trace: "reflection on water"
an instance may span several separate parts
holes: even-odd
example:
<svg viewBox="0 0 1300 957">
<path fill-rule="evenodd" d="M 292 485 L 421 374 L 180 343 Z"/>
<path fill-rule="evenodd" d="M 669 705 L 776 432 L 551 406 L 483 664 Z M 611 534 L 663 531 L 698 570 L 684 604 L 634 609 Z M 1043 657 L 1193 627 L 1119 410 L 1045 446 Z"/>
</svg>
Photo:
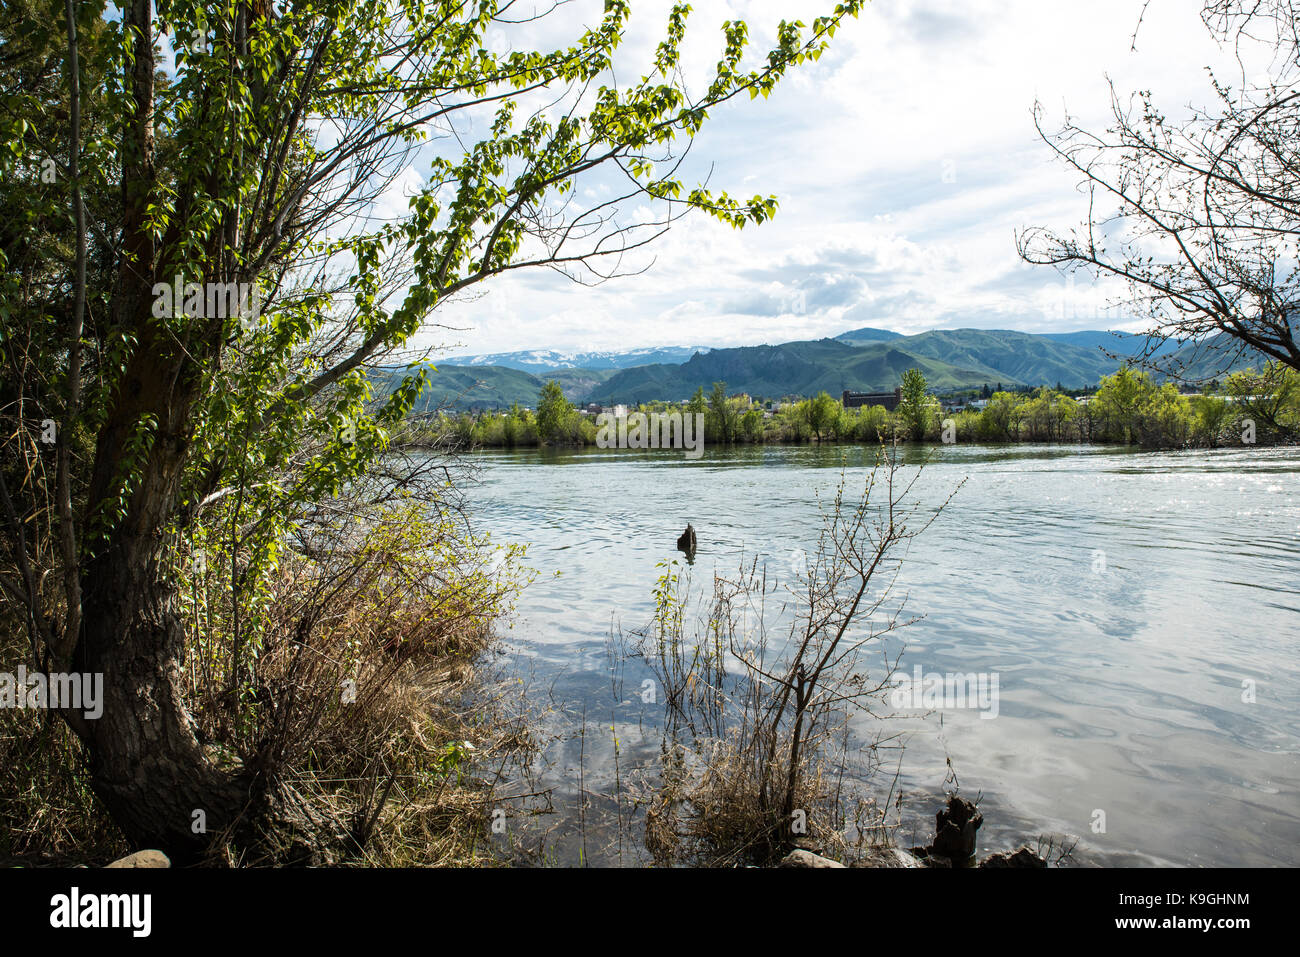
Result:
<svg viewBox="0 0 1300 957">
<path fill-rule="evenodd" d="M 959 709 L 908 721 L 903 776 L 918 838 L 926 837 L 950 754 L 964 794 L 983 793 L 982 848 L 1010 846 L 1049 832 L 1079 837 L 1078 860 L 1110 864 L 1293 865 L 1300 863 L 1300 745 L 1296 717 L 1300 709 L 1300 450 L 1146 453 L 1114 449 L 956 446 L 933 449 L 916 493 L 923 504 L 937 507 L 963 477 L 968 481 L 932 529 L 914 542 L 898 586 L 921 621 L 902 632 L 904 671 L 998 673 L 1001 705 L 995 721 Z M 842 464 L 859 483 L 877 454 L 870 448 L 766 447 L 707 452 L 696 461 L 674 452 L 483 452 L 481 484 L 470 493 L 476 522 L 499 539 L 530 543 L 528 564 L 541 572 L 520 601 L 508 648 L 551 686 L 566 721 L 585 710 L 589 731 L 558 746 L 556 774 L 583 774 L 588 789 L 613 780 L 613 724 L 624 769 L 655 760 L 659 739 L 654 730 L 661 709 L 639 700 L 640 662 L 628 662 L 620 684 L 612 680 L 605 644 L 612 625 L 637 628 L 649 619 L 658 561 L 677 558 L 676 539 L 689 521 L 700 546 L 692 573 L 697 587 L 756 554 L 778 578 L 790 576 L 793 553 L 814 550 L 818 528 L 817 495 L 833 491 Z M 575 830 L 568 820 L 560 828 L 560 861 L 576 860 Z M 618 814 L 613 800 L 588 808 L 589 815 Z M 1104 811 L 1105 833 L 1093 831 Z"/>
</svg>

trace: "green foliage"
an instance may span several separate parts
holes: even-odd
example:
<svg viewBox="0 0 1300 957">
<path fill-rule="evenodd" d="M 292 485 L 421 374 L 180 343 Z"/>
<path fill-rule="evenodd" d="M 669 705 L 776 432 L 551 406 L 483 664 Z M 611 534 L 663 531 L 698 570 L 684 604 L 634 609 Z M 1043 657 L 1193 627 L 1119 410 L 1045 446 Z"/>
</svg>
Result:
<svg viewBox="0 0 1300 957">
<path fill-rule="evenodd" d="M 1278 438 L 1293 435 L 1300 430 L 1300 372 L 1279 362 L 1274 361 L 1266 364 L 1260 372 L 1250 369 L 1230 375 L 1225 384 L 1225 392 L 1241 411 L 1242 416 L 1255 422 L 1258 430 L 1268 437 Z"/>
<path fill-rule="evenodd" d="M 1300 375 L 1275 363 L 1260 374 L 1249 369 L 1228 379 L 1226 395 L 1183 395 L 1171 384 L 1157 385 L 1148 374 L 1125 367 L 1103 381 L 1094 396 L 1076 399 L 1048 386 L 1029 392 L 993 391 L 982 410 L 967 409 L 941 414 L 936 400 L 925 392 L 923 383 L 912 377 L 912 395 L 892 414 L 879 405 L 846 409 L 826 392 L 769 411 L 748 396 L 725 397 L 722 384 L 707 398 L 701 388 L 684 407 L 662 402 L 646 403 L 628 412 L 704 412 L 709 441 L 753 444 L 828 441 L 874 444 L 901 435 L 939 441 L 943 423 L 951 420 L 955 442 L 1089 442 L 1133 444 L 1154 448 L 1240 444 L 1245 421 L 1255 422 L 1259 442 L 1286 441 L 1300 433 Z M 523 447 L 542 442 L 536 419 L 516 407 L 510 413 L 470 413 L 455 417 L 440 415 L 422 430 L 427 439 L 448 439 L 459 446 Z M 592 418 L 573 413 L 562 433 L 562 440 L 577 445 L 594 445 L 597 430 Z"/>
<path fill-rule="evenodd" d="M 1113 441 L 1128 443 L 1136 441 L 1138 413 L 1145 399 L 1155 389 L 1149 374 L 1124 365 L 1113 375 L 1104 377 L 1094 398 L 1094 411 L 1101 434 Z"/>
<path fill-rule="evenodd" d="M 240 5 L 170 0 L 139 24 L 137 7 L 108 17 L 102 3 L 79 3 L 83 116 L 79 182 L 91 211 L 87 341 L 79 370 L 80 408 L 59 422 L 67 435 L 111 433 L 99 449 L 124 449 L 103 468 L 82 513 L 92 516 L 94 548 L 137 513 L 179 531 L 214 493 L 241 486 L 242 520 L 255 524 L 263 547 L 292 524 L 297 511 L 334 496 L 367 473 L 387 448 L 392 428 L 414 405 L 435 368 L 411 365 L 375 390 L 368 378 L 382 357 L 402 348 L 441 303 L 503 271 L 550 263 L 532 256 L 526 237 L 539 238 L 535 209 L 570 206 L 578 178 L 601 166 L 628 177 L 637 202 L 651 203 L 664 221 L 693 208 L 737 228 L 769 220 L 778 205 L 772 195 L 741 198 L 678 178 L 669 156 L 700 132 L 712 109 L 742 94 L 766 96 L 791 67 L 819 56 L 841 22 L 858 14 L 863 0 L 846 0 L 810 23 L 781 22 L 774 47 L 755 58 L 744 22 L 724 25 L 721 58 L 698 96 L 688 95 L 678 69 L 689 6 L 673 7 L 663 41 L 631 82 L 607 83 L 631 10 L 628 0 L 608 0 L 600 20 L 553 49 L 492 52 L 487 36 L 508 16 L 501 2 L 369 0 L 281 5 L 251 15 Z M 65 403 L 69 284 L 64 265 L 72 259 L 65 155 L 48 153 L 68 136 L 61 18 L 39 3 L 15 2 L 0 15 L 5 40 L 0 255 L 4 343 L 18 341 L 46 367 L 27 364 L 34 407 L 55 414 Z M 145 276 L 145 283 L 236 281 L 256 286 L 265 301 L 256 322 L 189 314 L 182 308 L 151 316 L 148 302 L 110 309 L 119 274 Z M 421 156 L 423 186 L 398 220 L 375 223 L 352 215 L 377 195 L 367 190 L 414 160 L 410 150 L 438 130 L 489 109 L 479 137 L 448 138 L 451 149 Z M 545 441 L 580 439 L 582 426 L 559 406 L 532 423 L 515 411 L 500 426 L 505 445 L 529 444 L 538 426 Z M 176 53 L 150 82 L 131 79 L 144 32 Z M 520 116 L 520 99 L 544 89 L 575 98 L 571 108 Z M 173 501 L 148 502 L 154 470 L 181 475 Z M 567 254 L 598 257 L 633 238 L 616 231 Z M 150 109 L 154 139 L 136 142 L 135 113 Z M 174 383 L 167 398 L 140 393 L 143 381 Z M 123 274 L 122 255 L 151 256 Z M 60 170 L 54 184 L 42 181 L 47 158 Z M 152 422 L 166 426 L 154 445 Z"/>
<path fill-rule="evenodd" d="M 841 410 L 838 403 L 827 393 L 823 391 L 800 405 L 800 412 L 817 441 L 821 441 L 823 433 L 831 429 Z"/>
<path fill-rule="evenodd" d="M 705 415 L 707 425 L 707 403 L 704 395 L 703 386 L 697 388 L 695 393 L 688 402 L 686 408 L 687 412 L 692 415 L 701 414 Z"/>
<path fill-rule="evenodd" d="M 901 386 L 902 392 L 901 400 L 896 410 L 910 437 L 919 442 L 925 438 L 936 418 L 936 405 L 933 399 L 928 395 L 925 374 L 918 368 L 911 368 L 903 373 Z"/>
<path fill-rule="evenodd" d="M 735 440 L 737 431 L 738 412 L 732 403 L 728 400 L 726 392 L 726 382 L 714 382 L 708 401 L 705 423 L 707 441 L 724 444 L 729 444 Z"/>
<path fill-rule="evenodd" d="M 572 438 L 576 427 L 574 407 L 566 398 L 558 382 L 550 379 L 542 389 L 538 397 L 537 418 L 537 430 L 540 441 L 546 443 Z"/>
<path fill-rule="evenodd" d="M 1191 397 L 1189 401 L 1192 414 L 1191 431 L 1196 444 L 1208 447 L 1214 447 L 1220 444 L 1224 431 L 1234 422 L 1234 405 L 1216 396 L 1202 395 Z"/>
<path fill-rule="evenodd" d="M 844 0 L 809 25 L 782 21 L 771 49 L 753 54 L 744 22 L 724 25 L 721 58 L 692 96 L 678 67 L 689 6 L 673 7 L 664 40 L 638 64 L 614 63 L 630 18 L 629 0 L 605 0 L 601 14 L 552 47 L 492 52 L 492 32 L 520 22 L 505 0 L 305 0 L 276 4 L 172 0 L 108 7 L 99 0 L 69 4 L 74 29 L 65 30 L 62 4 L 13 0 L 0 9 L 0 464 L 6 589 L 25 610 L 23 655 L 45 667 L 84 662 L 105 670 L 121 720 L 75 728 L 85 751 L 74 756 L 123 831 L 138 845 L 208 854 L 208 839 L 142 807 L 206 801 L 223 843 L 237 825 L 279 855 L 289 843 L 331 845 L 337 781 L 363 782 L 345 803 L 371 811 L 366 776 L 395 774 L 410 818 L 408 772 L 461 766 L 459 751 L 428 754 L 427 713 L 450 687 L 405 692 L 394 678 L 414 639 L 428 639 L 439 659 L 481 652 L 501 603 L 480 593 L 449 531 L 381 508 L 412 486 L 439 500 L 417 464 L 397 469 L 389 444 L 439 370 L 409 357 L 412 340 L 440 308 L 511 269 L 582 266 L 644 246 L 665 225 L 693 209 L 736 228 L 770 219 L 775 196 L 736 197 L 678 177 L 681 158 L 714 109 L 745 94 L 766 96 L 791 67 L 819 56 L 841 21 L 857 15 L 864 0 Z M 590 437 L 554 383 L 536 415 L 521 407 L 468 424 L 434 416 L 466 440 L 520 446 Z M 370 686 L 393 706 L 364 728 L 337 718 L 337 669 L 367 660 L 377 669 Z M 626 186 L 623 195 L 584 206 L 578 183 L 602 175 Z M 218 590 L 176 568 L 178 558 L 210 551 Z M 421 185 L 399 216 L 382 206 L 408 175 Z M 288 817 L 319 797 L 329 813 L 302 813 L 303 836 Z M 33 430 L 48 417 L 61 438 L 42 445 Z M 156 727 L 150 741 L 119 731 L 135 722 Z M 648 218 L 615 215 L 615 202 L 653 211 Z"/>
</svg>

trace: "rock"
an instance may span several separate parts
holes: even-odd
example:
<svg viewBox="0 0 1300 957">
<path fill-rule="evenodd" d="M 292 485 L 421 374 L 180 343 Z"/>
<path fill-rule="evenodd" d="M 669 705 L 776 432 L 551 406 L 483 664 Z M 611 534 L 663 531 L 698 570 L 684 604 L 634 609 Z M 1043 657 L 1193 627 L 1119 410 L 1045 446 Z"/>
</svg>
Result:
<svg viewBox="0 0 1300 957">
<path fill-rule="evenodd" d="M 936 868 L 953 868 L 953 862 L 948 858 L 940 855 L 934 854 L 930 848 L 920 847 L 914 847 L 910 849 L 910 853 L 923 867 Z"/>
<path fill-rule="evenodd" d="M 1004 852 L 993 854 L 978 864 L 979 868 L 1047 868 L 1047 862 L 1040 857 L 1027 846 L 1023 846 L 1013 852 Z"/>
<path fill-rule="evenodd" d="M 113 862 L 106 866 L 110 868 L 170 868 L 170 862 L 168 858 L 163 852 L 156 850 L 141 850 Z"/>
<path fill-rule="evenodd" d="M 855 862 L 854 866 L 876 868 L 919 868 L 925 866 L 916 856 L 900 848 L 880 845 L 869 848 L 860 860 Z"/>
<path fill-rule="evenodd" d="M 844 864 L 821 856 L 803 849 L 796 849 L 788 854 L 777 866 L 784 868 L 845 868 Z"/>
</svg>

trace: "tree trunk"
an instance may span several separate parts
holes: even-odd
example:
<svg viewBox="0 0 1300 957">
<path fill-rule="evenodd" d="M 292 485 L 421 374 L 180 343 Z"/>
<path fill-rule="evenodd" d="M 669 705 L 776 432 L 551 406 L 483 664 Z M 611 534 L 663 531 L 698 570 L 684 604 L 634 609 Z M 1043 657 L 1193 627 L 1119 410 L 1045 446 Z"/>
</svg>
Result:
<svg viewBox="0 0 1300 957">
<path fill-rule="evenodd" d="M 103 675 L 103 716 L 84 723 L 94 789 L 134 848 L 160 848 L 179 864 L 196 863 L 213 851 L 231 845 L 244 863 L 329 863 L 346 836 L 341 825 L 310 807 L 293 789 L 255 769 L 219 767 L 198 740 L 181 694 L 186 632 L 174 611 L 172 587 L 155 579 L 159 556 L 136 554 L 115 563 L 99 562 L 88 577 L 81 668 Z"/>
<path fill-rule="evenodd" d="M 232 842 L 254 862 L 320 861 L 343 832 L 333 822 L 317 814 L 289 788 L 257 768 L 228 769 L 218 766 L 199 743 L 182 695 L 186 642 L 185 626 L 175 610 L 175 585 L 168 575 L 166 528 L 178 511 L 184 470 L 191 442 L 191 412 L 200 382 L 191 357 L 161 338 L 145 334 L 124 375 L 119 398 L 100 435 L 90 490 L 90 503 L 114 502 L 125 471 L 132 476 L 132 490 L 125 513 L 111 521 L 107 535 L 91 541 L 84 577 L 82 629 L 75 656 L 78 670 L 103 675 L 103 715 L 77 729 L 89 748 L 93 787 L 129 840 L 138 847 L 155 847 L 185 863 L 197 860 L 214 845 Z M 153 416 L 152 440 L 138 462 L 119 443 L 145 415 Z"/>
<path fill-rule="evenodd" d="M 166 530 L 179 512 L 183 477 L 193 436 L 192 412 L 204 388 L 204 363 L 215 360 L 221 345 L 221 323 L 197 335 L 185 335 L 152 317 L 152 289 L 159 273 L 173 267 L 167 238 L 157 243 L 148 224 L 157 183 L 154 164 L 154 66 L 151 0 L 131 0 L 123 7 L 123 24 L 136 38 L 126 80 L 134 111 L 122 134 L 123 255 L 113 306 L 119 325 L 137 330 L 137 338 L 97 439 L 87 498 L 81 627 L 71 638 L 73 664 L 79 671 L 103 675 L 103 714 L 96 720 L 66 715 L 88 750 L 94 790 L 133 846 L 162 849 L 181 864 L 198 861 L 214 847 L 233 845 L 248 864 L 326 861 L 343 830 L 270 772 L 256 767 L 222 768 L 200 744 L 181 692 L 187 633 L 175 610 L 175 584 L 168 579 Z M 118 505 L 128 487 L 124 511 Z"/>
<path fill-rule="evenodd" d="M 89 723 L 89 745 L 93 787 L 134 848 L 159 848 L 181 862 L 192 862 L 208 848 L 211 835 L 233 830 L 245 799 L 234 778 L 216 769 L 204 754 L 179 695 L 183 634 L 168 609 L 168 599 L 148 592 L 139 568 L 104 569 L 101 564 L 87 580 L 86 627 L 83 638 L 86 671 L 103 674 L 104 700 L 103 715 Z"/>
</svg>

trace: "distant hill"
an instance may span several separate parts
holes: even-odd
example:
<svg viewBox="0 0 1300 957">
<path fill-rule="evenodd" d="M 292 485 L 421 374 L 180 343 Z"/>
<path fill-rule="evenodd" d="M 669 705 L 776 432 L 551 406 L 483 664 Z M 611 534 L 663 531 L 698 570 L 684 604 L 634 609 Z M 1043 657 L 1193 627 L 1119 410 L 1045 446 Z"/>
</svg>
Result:
<svg viewBox="0 0 1300 957">
<path fill-rule="evenodd" d="M 1121 332 L 1087 330 L 1068 333 L 1056 333 L 1040 334 L 1045 338 L 1123 356 L 1134 356 L 1142 352 L 1146 345 L 1146 337 L 1141 334 Z M 1167 341 L 1156 348 L 1155 355 L 1166 355 L 1179 348 L 1179 343 Z"/>
<path fill-rule="evenodd" d="M 636 349 L 623 352 L 602 352 L 568 353 L 549 350 L 539 350 L 481 355 L 448 357 L 442 361 L 454 366 L 500 366 L 538 374 L 561 369 L 612 370 L 659 363 L 668 364 L 685 362 L 697 351 L 707 352 L 709 350 L 696 347 L 663 347 Z"/>
<path fill-rule="evenodd" d="M 420 403 L 421 412 L 439 406 L 456 409 L 506 408 L 515 403 L 532 408 L 545 381 L 556 379 L 572 402 L 635 403 L 657 400 L 680 401 L 719 380 L 727 383 L 728 391 L 773 398 L 791 395 L 809 396 L 824 390 L 836 396 L 844 390 L 891 391 L 908 368 L 920 368 L 934 392 L 1001 385 L 1005 388 L 1058 384 L 1071 388 L 1091 387 L 1118 368 L 1120 361 L 1105 353 L 1137 355 L 1145 344 L 1144 336 L 1093 331 L 1040 335 L 1007 330 L 956 329 L 931 331 L 910 336 L 867 327 L 827 339 L 698 351 L 680 361 L 657 361 L 621 367 L 558 367 L 542 364 L 564 354 L 554 352 L 505 354 L 539 357 L 538 368 L 523 369 L 506 365 L 439 364 Z M 1170 342 L 1161 347 L 1157 356 L 1162 365 L 1190 381 L 1206 381 L 1228 371 L 1261 364 L 1261 358 L 1239 348 L 1233 339 L 1223 336 L 1195 346 Z M 632 356 L 678 356 L 687 350 L 647 350 L 618 353 L 586 353 L 612 362 L 632 361 Z"/>
<path fill-rule="evenodd" d="M 1252 367 L 1259 369 L 1269 360 L 1265 357 L 1224 332 L 1198 343 L 1179 344 L 1167 342 L 1157 354 L 1155 364 L 1161 369 L 1192 382 L 1202 382 L 1222 378 L 1226 373 Z"/>
<path fill-rule="evenodd" d="M 507 408 L 516 403 L 524 407 L 535 408 L 542 385 L 553 379 L 559 382 L 567 397 L 574 402 L 586 401 L 586 396 L 595 390 L 617 370 L 560 369 L 537 375 L 517 369 L 497 366 L 458 366 L 435 362 L 436 371 L 430 371 L 428 384 L 416 405 L 415 411 L 423 413 L 442 408 L 456 411 Z M 381 393 L 389 391 L 407 374 L 405 369 L 385 369 L 373 374 L 379 379 L 376 389 Z"/>
<path fill-rule="evenodd" d="M 558 381 L 569 400 L 576 402 L 592 400 L 599 401 L 598 394 L 603 383 L 620 371 L 612 368 L 602 369 L 577 368 L 579 369 L 554 369 L 535 375 L 541 383 L 554 379 Z"/>
<path fill-rule="evenodd" d="M 520 370 L 494 366 L 467 367 L 436 363 L 436 371 L 429 373 L 429 383 L 417 404 L 417 411 L 428 412 L 443 407 L 460 410 L 473 409 L 505 408 L 517 403 L 523 406 L 535 406 L 543 382 L 533 375 Z"/>
<path fill-rule="evenodd" d="M 1095 385 L 1102 376 L 1113 372 L 1119 363 L 1104 356 L 1100 348 L 1072 344 L 1037 335 L 1007 330 L 956 329 L 931 331 L 897 340 L 892 344 L 914 355 L 935 358 L 957 366 L 979 372 L 985 382 L 1012 381 L 1033 385 L 1054 385 L 1059 382 L 1069 389 Z"/>
<path fill-rule="evenodd" d="M 1262 356 L 1225 333 L 1205 339 L 1199 343 L 1186 343 L 1171 339 L 1157 344 L 1145 361 L 1156 368 L 1151 370 L 1159 377 L 1164 373 L 1192 382 L 1209 381 L 1250 366 L 1259 367 L 1266 361 Z M 1056 340 L 1122 356 L 1137 357 L 1146 353 L 1147 338 L 1140 334 L 1083 331 L 1063 334 L 1045 334 L 1041 338 Z"/>
<path fill-rule="evenodd" d="M 893 331 L 869 327 L 865 327 L 840 334 L 834 338 L 839 341 L 851 344 L 865 344 L 895 340 L 902 338 L 902 334 Z"/>
<path fill-rule="evenodd" d="M 1038 334 L 1043 338 L 1089 349 L 1104 350 L 1124 355 L 1134 354 L 1143 345 L 1144 337 L 1128 333 L 1092 330 L 1064 333 L 1054 333 Z"/>
<path fill-rule="evenodd" d="M 600 394 L 618 402 L 641 402 L 656 399 L 675 401 L 688 398 L 701 386 L 707 391 L 714 381 L 726 381 L 729 391 L 764 396 L 811 395 L 823 390 L 837 395 L 844 390 L 887 391 L 899 384 L 903 371 L 919 366 L 935 390 L 978 387 L 988 380 L 984 372 L 959 367 L 942 360 L 894 348 L 894 341 L 856 347 L 833 338 L 821 340 L 715 350 L 677 366 L 656 365 L 619 371 L 600 387 Z M 1018 384 L 1014 377 L 1003 376 L 1005 384 Z"/>
</svg>

